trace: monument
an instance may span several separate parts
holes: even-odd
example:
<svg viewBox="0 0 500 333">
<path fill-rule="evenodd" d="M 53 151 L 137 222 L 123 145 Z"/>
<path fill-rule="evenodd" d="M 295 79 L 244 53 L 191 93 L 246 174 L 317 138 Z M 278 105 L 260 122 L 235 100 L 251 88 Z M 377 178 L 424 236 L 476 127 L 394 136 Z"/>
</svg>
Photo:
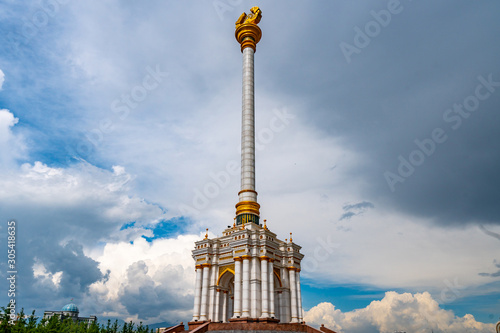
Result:
<svg viewBox="0 0 500 333">
<path fill-rule="evenodd" d="M 262 32 L 258 25 L 263 14 L 258 7 L 253 7 L 250 14 L 243 13 L 236 23 L 235 36 L 240 45 L 243 56 L 242 122 L 241 145 L 241 189 L 238 194 L 239 201 L 236 205 L 234 224 L 222 232 L 222 237 L 211 239 L 207 236 L 202 240 L 196 242 L 193 257 L 196 263 L 195 299 L 192 321 L 235 322 L 260 321 L 290 323 L 299 323 L 303 321 L 300 282 L 300 263 L 303 257 L 300 251 L 301 247 L 293 242 L 291 234 L 289 240 L 281 241 L 260 219 L 260 206 L 257 202 L 257 194 L 255 184 L 254 59 L 257 43 L 261 40 Z"/>
<path fill-rule="evenodd" d="M 261 221 L 255 182 L 255 125 L 254 55 L 258 44 L 262 36 L 262 32 L 258 25 L 262 17 L 262 12 L 259 7 L 252 7 L 249 14 L 243 13 L 236 22 L 235 36 L 240 46 L 243 57 L 242 98 L 241 167 L 241 188 L 239 192 L 234 221 L 223 231 L 221 237 L 209 238 L 207 233 L 202 240 L 195 242 L 195 247 L 192 252 L 196 272 L 194 304 L 192 321 L 188 323 L 190 332 L 259 331 L 280 331 L 284 332 L 335 333 L 323 326 L 318 330 L 303 323 L 303 314 L 300 281 L 301 262 L 304 256 L 299 245 L 293 242 L 292 232 L 289 239 L 281 240 L 268 227 L 265 219 Z M 166 333 L 185 332 L 182 324 L 157 331 Z"/>
</svg>

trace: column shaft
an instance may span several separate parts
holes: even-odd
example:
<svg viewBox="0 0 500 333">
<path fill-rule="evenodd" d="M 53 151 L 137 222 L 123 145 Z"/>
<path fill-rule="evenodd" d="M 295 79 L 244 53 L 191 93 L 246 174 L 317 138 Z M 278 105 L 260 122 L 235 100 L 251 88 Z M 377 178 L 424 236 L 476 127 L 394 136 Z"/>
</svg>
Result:
<svg viewBox="0 0 500 333">
<path fill-rule="evenodd" d="M 242 316 L 243 318 L 248 317 L 250 317 L 250 262 L 249 257 L 245 257 L 244 256 L 242 266 L 243 264 L 242 289 Z"/>
<path fill-rule="evenodd" d="M 261 318 L 268 318 L 269 316 L 269 286 L 268 279 L 269 275 L 268 274 L 268 264 L 267 260 L 261 260 L 261 276 L 262 280 L 261 289 L 262 295 L 261 293 L 262 311 Z"/>
<path fill-rule="evenodd" d="M 209 304 L 208 319 L 214 321 L 215 309 L 215 299 L 216 291 L 217 277 L 218 269 L 217 265 L 212 265 L 211 270 L 211 274 L 209 284 Z"/>
<path fill-rule="evenodd" d="M 228 320 L 228 293 L 229 292 L 225 291 L 223 293 L 222 313 L 222 320 L 223 322 L 227 322 Z"/>
<path fill-rule="evenodd" d="M 277 292 L 278 298 L 278 305 L 276 317 L 277 318 L 281 321 L 279 322 L 283 322 L 284 318 L 284 304 L 283 297 L 283 293 L 281 290 Z"/>
<path fill-rule="evenodd" d="M 259 258 L 255 257 L 252 258 L 251 267 L 251 317 L 256 318 L 260 317 L 261 313 L 261 305 L 260 296 L 261 292 L 260 287 L 261 289 L 260 276 L 260 269 Z"/>
<path fill-rule="evenodd" d="M 238 260 L 235 260 L 235 269 L 234 288 L 233 313 L 233 318 L 241 317 L 242 295 L 242 265 L 241 258 L 238 258 Z"/>
<path fill-rule="evenodd" d="M 296 284 L 296 279 L 295 270 L 291 269 L 289 271 L 289 275 L 291 299 L 291 323 L 297 323 L 298 321 L 297 297 Z"/>
<path fill-rule="evenodd" d="M 203 269 L 199 266 L 196 270 L 195 291 L 194 305 L 193 314 L 193 321 L 195 321 L 199 320 L 200 314 L 201 295 L 202 283 L 202 277 Z"/>
<path fill-rule="evenodd" d="M 270 260 L 268 264 L 269 282 L 269 309 L 270 317 L 273 318 L 275 317 L 275 306 L 274 279 L 274 266 L 272 261 Z"/>
<path fill-rule="evenodd" d="M 300 273 L 298 270 L 296 273 L 297 292 L 297 300 L 298 314 L 298 318 L 299 322 L 303 322 L 302 305 L 300 281 Z"/>
<path fill-rule="evenodd" d="M 210 270 L 210 266 L 204 266 L 203 269 L 203 275 L 202 292 L 201 303 L 200 316 L 200 320 L 204 321 L 208 320 L 208 298 L 209 284 Z"/>
<path fill-rule="evenodd" d="M 285 288 L 283 291 L 283 296 L 284 310 L 282 313 L 282 317 L 281 322 L 289 323 L 291 321 L 290 300 L 290 291 L 289 274 L 287 268 L 282 268 L 281 271 L 283 286 Z"/>
<path fill-rule="evenodd" d="M 214 316 L 212 320 L 215 322 L 219 322 L 220 320 L 220 298 L 222 293 L 220 289 L 216 289 L 215 298 L 215 311 Z"/>
<path fill-rule="evenodd" d="M 290 295 L 290 291 L 287 289 L 286 288 L 283 292 L 283 297 L 282 295 L 284 306 L 283 315 L 281 316 L 285 317 L 280 321 L 287 323 L 289 323 L 291 320 L 291 314 Z"/>
<path fill-rule="evenodd" d="M 230 296 L 228 300 L 229 304 L 228 310 L 229 312 L 228 316 L 233 317 L 234 317 L 234 296 Z"/>
<path fill-rule="evenodd" d="M 242 128 L 241 151 L 241 190 L 251 190 L 255 191 L 255 137 L 254 114 L 254 50 L 250 47 L 246 47 L 243 51 L 243 68 L 242 91 Z M 244 192 L 239 194 L 239 201 L 250 201 L 257 202 L 257 194 L 254 192 Z"/>
</svg>

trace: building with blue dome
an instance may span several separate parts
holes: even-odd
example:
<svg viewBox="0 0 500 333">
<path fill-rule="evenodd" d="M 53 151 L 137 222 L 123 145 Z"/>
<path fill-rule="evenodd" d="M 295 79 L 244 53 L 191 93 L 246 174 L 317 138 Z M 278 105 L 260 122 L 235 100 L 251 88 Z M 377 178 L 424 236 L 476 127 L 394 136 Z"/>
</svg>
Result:
<svg viewBox="0 0 500 333">
<path fill-rule="evenodd" d="M 70 318 L 75 322 L 85 322 L 89 324 L 89 325 L 97 321 L 97 317 L 95 316 L 83 317 L 79 317 L 79 310 L 76 304 L 70 303 L 62 307 L 61 311 L 45 311 L 43 318 L 48 320 L 52 317 L 55 316 L 59 317 L 60 320 L 64 320 Z"/>
<path fill-rule="evenodd" d="M 65 305 L 61 310 L 61 311 L 65 312 L 74 312 L 79 313 L 78 307 L 73 303 L 72 303 Z"/>
</svg>

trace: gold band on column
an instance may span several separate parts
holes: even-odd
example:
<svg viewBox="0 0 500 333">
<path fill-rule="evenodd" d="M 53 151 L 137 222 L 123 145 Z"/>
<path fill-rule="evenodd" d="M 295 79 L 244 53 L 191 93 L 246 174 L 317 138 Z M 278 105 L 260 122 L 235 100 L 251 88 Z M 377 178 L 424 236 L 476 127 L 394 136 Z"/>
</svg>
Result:
<svg viewBox="0 0 500 333">
<path fill-rule="evenodd" d="M 260 206 L 257 202 L 249 201 L 241 201 L 235 205 L 236 209 L 236 216 L 246 213 L 254 214 L 255 215 L 260 216 Z"/>
</svg>

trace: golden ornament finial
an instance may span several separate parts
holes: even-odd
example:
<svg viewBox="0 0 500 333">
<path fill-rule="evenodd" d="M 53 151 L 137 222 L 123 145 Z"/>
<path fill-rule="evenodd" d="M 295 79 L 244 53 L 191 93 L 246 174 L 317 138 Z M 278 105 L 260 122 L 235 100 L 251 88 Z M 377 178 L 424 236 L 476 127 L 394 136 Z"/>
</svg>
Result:
<svg viewBox="0 0 500 333">
<path fill-rule="evenodd" d="M 256 51 L 256 44 L 260 41 L 262 34 L 261 30 L 257 25 L 260 21 L 262 17 L 262 12 L 259 7 L 253 7 L 250 9 L 251 13 L 250 14 L 242 13 L 238 20 L 236 22 L 236 29 L 235 36 L 237 40 L 241 45 L 241 50 L 243 53 L 243 49 L 247 47 L 251 47 Z"/>
<path fill-rule="evenodd" d="M 260 21 L 262 17 L 262 12 L 259 7 L 255 6 L 250 9 L 251 13 L 247 15 L 245 12 L 241 14 L 239 18 L 236 22 L 236 28 L 244 24 L 258 24 Z"/>
<path fill-rule="evenodd" d="M 292 236 L 292 232 L 290 232 L 290 242 L 292 242 L 293 241 Z"/>
<path fill-rule="evenodd" d="M 267 230 L 268 230 L 266 222 L 268 221 L 265 219 L 264 220 L 264 229 Z"/>
<path fill-rule="evenodd" d="M 206 234 L 204 239 L 208 239 L 208 230 L 210 229 L 206 228 Z"/>
<path fill-rule="evenodd" d="M 233 228 L 237 227 L 236 226 L 236 218 L 235 216 L 233 224 Z"/>
</svg>

